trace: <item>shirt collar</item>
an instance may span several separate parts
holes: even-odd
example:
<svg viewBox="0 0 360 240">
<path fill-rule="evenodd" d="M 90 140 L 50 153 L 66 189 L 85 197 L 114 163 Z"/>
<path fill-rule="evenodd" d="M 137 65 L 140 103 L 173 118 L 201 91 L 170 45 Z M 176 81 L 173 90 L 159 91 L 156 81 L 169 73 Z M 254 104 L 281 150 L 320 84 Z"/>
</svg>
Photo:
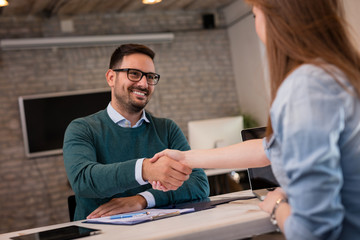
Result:
<svg viewBox="0 0 360 240">
<path fill-rule="evenodd" d="M 112 120 L 113 122 L 117 124 L 122 125 L 121 123 L 126 121 L 129 122 L 129 120 L 128 120 L 119 113 L 112 107 L 111 102 L 110 102 L 107 107 L 107 112 L 109 116 Z M 146 116 L 145 111 L 144 109 L 142 112 L 142 116 L 139 120 L 133 127 L 133 128 L 136 127 L 142 126 L 141 125 L 144 121 L 148 123 L 150 123 L 150 122 Z"/>
</svg>

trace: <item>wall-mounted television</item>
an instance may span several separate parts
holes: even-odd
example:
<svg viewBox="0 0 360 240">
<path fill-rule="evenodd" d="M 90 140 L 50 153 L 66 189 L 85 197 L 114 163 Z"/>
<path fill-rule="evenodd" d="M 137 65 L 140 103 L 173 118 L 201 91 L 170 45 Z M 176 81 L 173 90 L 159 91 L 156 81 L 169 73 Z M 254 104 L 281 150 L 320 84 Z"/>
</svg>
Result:
<svg viewBox="0 0 360 240">
<path fill-rule="evenodd" d="M 107 107 L 111 99 L 111 92 L 109 88 L 101 89 L 66 92 L 50 93 L 25 96 L 19 96 L 20 115 L 25 151 L 26 156 L 30 158 L 61 154 L 62 150 L 64 133 L 69 123 L 74 119 L 92 114 Z"/>
</svg>

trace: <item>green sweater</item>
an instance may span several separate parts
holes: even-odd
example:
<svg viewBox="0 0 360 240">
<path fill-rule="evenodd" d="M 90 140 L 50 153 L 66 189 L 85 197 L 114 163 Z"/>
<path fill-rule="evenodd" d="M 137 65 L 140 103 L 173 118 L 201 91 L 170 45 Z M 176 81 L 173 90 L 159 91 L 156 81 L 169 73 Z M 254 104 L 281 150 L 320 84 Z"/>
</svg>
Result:
<svg viewBox="0 0 360 240">
<path fill-rule="evenodd" d="M 124 197 L 133 196 L 144 191 L 148 191 L 152 193 L 155 199 L 156 207 L 163 206 L 175 203 L 205 198 L 209 195 L 209 187 L 206 175 L 202 169 L 194 169 L 188 180 L 179 188 L 175 191 L 164 192 L 152 189 L 150 184 L 140 185 L 135 178 L 135 163 L 140 158 L 150 158 L 156 153 L 166 149 L 176 149 L 184 151 L 190 149 L 185 137 L 177 125 L 172 120 L 154 117 L 147 113 L 145 114 L 151 123 L 144 122 L 139 128 L 122 128 L 111 120 L 105 109 L 87 117 L 76 119 L 70 123 L 65 133 L 63 150 L 64 162 L 68 178 L 75 194 L 77 203 L 74 220 L 85 219 L 90 213 L 101 205 L 116 197 Z"/>
</svg>

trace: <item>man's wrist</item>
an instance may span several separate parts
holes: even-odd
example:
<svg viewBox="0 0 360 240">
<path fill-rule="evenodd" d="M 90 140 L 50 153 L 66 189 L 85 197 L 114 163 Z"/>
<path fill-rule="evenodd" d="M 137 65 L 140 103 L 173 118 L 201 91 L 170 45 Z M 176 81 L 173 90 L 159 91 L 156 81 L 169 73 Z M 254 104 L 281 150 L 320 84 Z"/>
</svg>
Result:
<svg viewBox="0 0 360 240">
<path fill-rule="evenodd" d="M 146 201 L 146 206 L 144 207 L 149 208 L 155 207 L 155 199 L 152 193 L 148 191 L 146 191 L 144 192 L 138 193 L 138 195 L 142 196 Z"/>
<path fill-rule="evenodd" d="M 148 204 L 146 198 L 140 194 L 136 195 L 139 197 L 139 204 L 140 204 L 142 209 L 143 209 L 147 208 Z"/>
<path fill-rule="evenodd" d="M 149 184 L 148 183 L 143 177 L 143 166 L 144 158 L 140 159 L 138 159 L 135 166 L 135 178 L 137 182 L 141 185 Z"/>
<path fill-rule="evenodd" d="M 149 161 L 148 161 L 149 159 L 144 158 L 142 161 L 142 179 L 147 182 L 148 180 L 147 172 Z"/>
</svg>

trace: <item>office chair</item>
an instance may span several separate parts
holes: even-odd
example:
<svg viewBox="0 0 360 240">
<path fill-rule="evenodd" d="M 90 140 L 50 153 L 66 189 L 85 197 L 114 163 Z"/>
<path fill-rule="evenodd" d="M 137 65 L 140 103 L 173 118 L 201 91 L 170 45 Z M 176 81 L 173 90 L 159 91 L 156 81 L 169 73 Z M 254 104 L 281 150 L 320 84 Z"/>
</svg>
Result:
<svg viewBox="0 0 360 240">
<path fill-rule="evenodd" d="M 74 215 L 76 206 L 76 202 L 75 195 L 72 195 L 68 197 L 68 208 L 70 221 L 74 221 Z"/>
</svg>

